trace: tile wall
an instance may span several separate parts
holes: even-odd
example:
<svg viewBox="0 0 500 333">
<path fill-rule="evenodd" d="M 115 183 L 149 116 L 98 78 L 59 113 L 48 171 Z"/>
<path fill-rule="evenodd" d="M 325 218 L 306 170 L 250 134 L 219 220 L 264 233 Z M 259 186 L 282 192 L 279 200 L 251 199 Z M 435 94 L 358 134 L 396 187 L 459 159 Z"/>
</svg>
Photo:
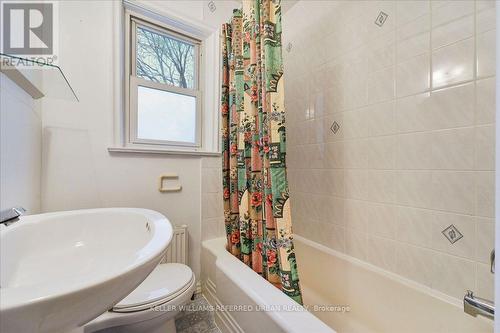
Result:
<svg viewBox="0 0 500 333">
<path fill-rule="evenodd" d="M 225 233 L 222 197 L 222 162 L 221 157 L 204 157 L 201 161 L 201 180 L 202 178 L 201 187 L 201 237 L 202 241 L 213 238 L 224 237 Z"/>
<path fill-rule="evenodd" d="M 489 271 L 489 255 L 494 243 L 495 33 L 495 1 L 427 1 L 299 1 L 284 14 L 283 22 L 289 177 L 295 233 L 460 299 L 467 288 L 480 295 L 493 300 L 493 276 Z"/>
</svg>

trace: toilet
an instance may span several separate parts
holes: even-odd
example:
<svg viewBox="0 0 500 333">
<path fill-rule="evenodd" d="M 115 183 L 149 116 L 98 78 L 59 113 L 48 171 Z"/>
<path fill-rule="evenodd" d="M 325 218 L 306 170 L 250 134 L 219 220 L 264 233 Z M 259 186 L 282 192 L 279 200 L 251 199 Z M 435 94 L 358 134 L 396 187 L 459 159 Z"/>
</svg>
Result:
<svg viewBox="0 0 500 333">
<path fill-rule="evenodd" d="M 111 309 L 95 319 L 84 325 L 84 333 L 176 333 L 175 316 L 181 311 L 180 307 L 189 302 L 196 288 L 195 278 L 191 269 L 186 265 L 175 263 L 159 264 L 142 283 L 126 297 L 118 303 Z"/>
</svg>

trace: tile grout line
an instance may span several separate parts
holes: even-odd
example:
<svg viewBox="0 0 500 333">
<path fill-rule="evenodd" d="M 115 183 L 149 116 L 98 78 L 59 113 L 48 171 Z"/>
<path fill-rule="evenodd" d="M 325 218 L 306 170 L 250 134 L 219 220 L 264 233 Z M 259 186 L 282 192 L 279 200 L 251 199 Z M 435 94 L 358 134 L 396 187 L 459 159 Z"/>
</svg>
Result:
<svg viewBox="0 0 500 333">
<path fill-rule="evenodd" d="M 494 220 L 494 216 L 477 215 L 469 213 L 453 211 L 442 209 L 432 208 L 421 206 L 417 206 L 403 203 L 399 202 L 375 201 L 361 198 L 353 197 L 348 197 L 340 195 L 319 194 L 312 192 L 296 191 L 299 193 L 310 196 L 310 195 L 321 196 L 329 197 L 339 199 L 346 201 L 350 201 L 368 203 L 373 205 L 386 206 L 392 206 L 396 208 L 410 208 L 414 210 L 424 210 L 430 212 L 437 213 L 435 212 L 451 215 L 474 218 L 475 219 L 485 219 Z M 495 223 L 493 222 L 481 222 L 484 223 Z"/>
</svg>

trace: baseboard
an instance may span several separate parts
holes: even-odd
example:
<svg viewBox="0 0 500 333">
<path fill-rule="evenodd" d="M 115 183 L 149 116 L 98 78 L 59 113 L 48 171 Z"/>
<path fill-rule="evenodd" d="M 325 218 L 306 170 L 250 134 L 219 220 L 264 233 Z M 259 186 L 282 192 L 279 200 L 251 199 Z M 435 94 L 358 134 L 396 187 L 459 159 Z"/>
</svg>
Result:
<svg viewBox="0 0 500 333">
<path fill-rule="evenodd" d="M 196 284 L 195 294 L 199 294 L 202 293 L 202 287 L 201 282 L 198 281 Z"/>
<path fill-rule="evenodd" d="M 202 286 L 202 290 L 203 294 L 207 300 L 215 309 L 215 321 L 222 333 L 244 333 L 243 329 L 238 325 L 237 321 L 233 318 L 229 312 L 221 310 L 223 307 L 223 305 L 218 298 L 216 294 L 216 285 L 208 278 Z"/>
</svg>

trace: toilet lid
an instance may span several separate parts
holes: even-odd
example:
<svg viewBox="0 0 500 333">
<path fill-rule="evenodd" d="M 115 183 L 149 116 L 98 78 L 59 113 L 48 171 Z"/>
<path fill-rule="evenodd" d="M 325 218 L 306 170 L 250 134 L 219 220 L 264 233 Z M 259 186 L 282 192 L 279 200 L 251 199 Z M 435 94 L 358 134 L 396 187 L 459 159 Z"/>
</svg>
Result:
<svg viewBox="0 0 500 333">
<path fill-rule="evenodd" d="M 142 283 L 126 297 L 114 306 L 112 310 L 118 312 L 130 312 L 128 310 L 133 309 L 135 311 L 150 307 L 154 303 L 159 304 L 158 300 L 166 302 L 181 291 L 185 290 L 193 279 L 193 274 L 190 268 L 186 265 L 175 263 L 159 264 Z"/>
</svg>

